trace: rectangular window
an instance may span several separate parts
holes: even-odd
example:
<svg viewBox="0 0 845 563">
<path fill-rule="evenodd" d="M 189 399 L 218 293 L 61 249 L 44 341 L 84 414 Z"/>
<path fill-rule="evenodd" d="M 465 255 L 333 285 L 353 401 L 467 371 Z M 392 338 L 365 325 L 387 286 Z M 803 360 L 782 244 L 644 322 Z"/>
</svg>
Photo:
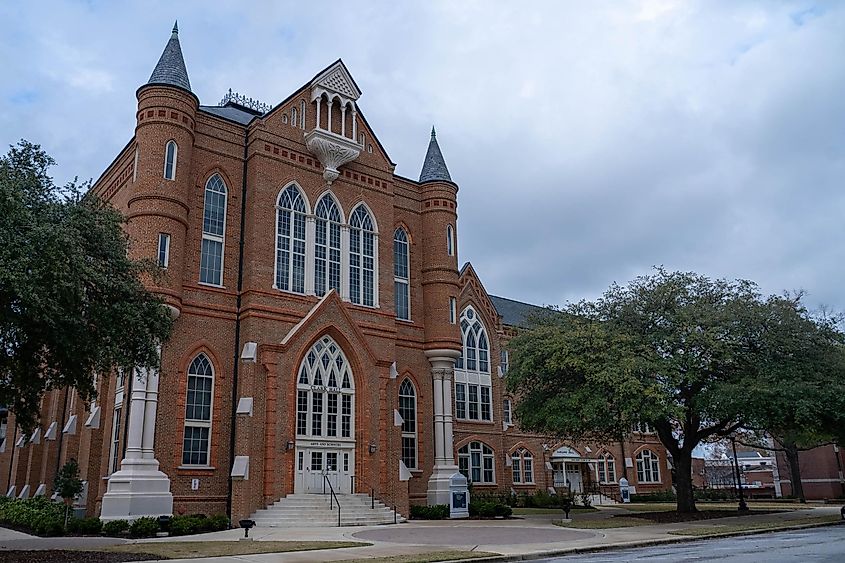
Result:
<svg viewBox="0 0 845 563">
<path fill-rule="evenodd" d="M 344 452 L 343 457 L 343 471 L 348 473 L 349 469 L 349 454 Z"/>
<path fill-rule="evenodd" d="M 193 426 L 186 425 L 183 446 L 183 454 L 182 465 L 208 465 L 209 433 L 210 428 Z"/>
<path fill-rule="evenodd" d="M 327 407 L 327 436 L 337 437 L 338 396 L 339 395 L 333 393 L 328 394 Z"/>
<path fill-rule="evenodd" d="M 508 424 L 512 424 L 512 411 L 511 402 L 508 398 L 503 401 L 503 418 L 504 422 Z"/>
<path fill-rule="evenodd" d="M 222 285 L 222 257 L 223 245 L 222 240 L 215 240 L 208 238 L 202 239 L 200 273 L 200 282 L 215 285 Z"/>
<path fill-rule="evenodd" d="M 466 384 L 462 383 L 456 383 L 455 386 L 456 408 L 456 417 L 460 419 L 467 419 L 466 396 Z"/>
<path fill-rule="evenodd" d="M 322 470 L 323 466 L 323 452 L 311 452 L 311 460 L 310 471 L 318 471 Z"/>
<path fill-rule="evenodd" d="M 524 483 L 533 483 L 533 458 L 524 458 Z"/>
<path fill-rule="evenodd" d="M 485 455 L 483 458 L 483 482 L 488 483 L 494 483 L 493 457 Z"/>
<path fill-rule="evenodd" d="M 469 418 L 473 420 L 479 420 L 479 389 L 477 385 L 468 385 L 468 404 Z"/>
<path fill-rule="evenodd" d="M 323 434 L 322 426 L 323 412 L 323 393 L 313 393 L 312 398 L 312 422 L 311 435 L 316 436 L 322 436 Z"/>
<path fill-rule="evenodd" d="M 351 437 L 351 395 L 342 395 L 341 408 L 341 436 L 345 438 Z"/>
<path fill-rule="evenodd" d="M 119 450 L 120 438 L 120 429 L 121 407 L 116 407 L 113 412 L 113 426 L 112 433 L 111 456 L 110 472 L 112 473 L 118 470 L 118 467 L 120 463 L 120 454 Z"/>
<path fill-rule="evenodd" d="M 299 453 L 298 451 L 298 470 L 301 471 L 303 470 L 304 462 L 304 452 L 300 451 Z"/>
<path fill-rule="evenodd" d="M 507 374 L 509 367 L 509 354 L 507 350 L 500 350 L 500 367 L 503 374 Z"/>
<path fill-rule="evenodd" d="M 484 386 L 480 387 L 481 395 L 481 419 L 487 421 L 492 421 L 491 406 L 491 398 L 490 394 L 491 388 Z"/>
<path fill-rule="evenodd" d="M 521 469 L 521 460 L 518 455 L 514 455 L 512 459 L 513 482 L 517 484 L 522 482 Z"/>
<path fill-rule="evenodd" d="M 416 439 L 412 436 L 402 436 L 402 460 L 406 467 L 413 469 L 417 467 L 416 456 Z"/>
<path fill-rule="evenodd" d="M 159 233 L 158 246 L 158 266 L 165 269 L 168 268 L 169 262 L 170 234 L 164 233 Z"/>
<path fill-rule="evenodd" d="M 450 324 L 456 324 L 457 314 L 457 306 L 455 297 L 449 297 L 449 320 Z"/>
<path fill-rule="evenodd" d="M 299 390 L 297 398 L 297 435 L 307 435 L 307 421 L 308 399 L 308 391 Z"/>
<path fill-rule="evenodd" d="M 395 299 L 396 317 L 403 320 L 410 320 L 409 301 L 409 285 L 407 281 L 395 280 Z"/>
<path fill-rule="evenodd" d="M 326 471 L 336 472 L 338 469 L 338 456 L 337 452 L 326 452 Z"/>
</svg>

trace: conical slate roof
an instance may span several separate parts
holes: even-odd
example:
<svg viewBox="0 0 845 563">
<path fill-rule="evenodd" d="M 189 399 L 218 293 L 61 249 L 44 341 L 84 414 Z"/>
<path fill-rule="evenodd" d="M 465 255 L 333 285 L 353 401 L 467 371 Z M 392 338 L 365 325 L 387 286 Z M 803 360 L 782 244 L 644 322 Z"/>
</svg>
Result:
<svg viewBox="0 0 845 563">
<path fill-rule="evenodd" d="M 436 133 L 434 127 L 432 127 L 430 144 L 424 161 L 419 180 L 421 183 L 432 181 L 452 181 L 444 159 L 436 139 Z"/>
<path fill-rule="evenodd" d="M 171 36 L 147 84 L 158 84 L 169 85 L 181 88 L 190 92 L 191 88 L 179 41 L 178 36 L 178 21 L 173 28 Z"/>
</svg>

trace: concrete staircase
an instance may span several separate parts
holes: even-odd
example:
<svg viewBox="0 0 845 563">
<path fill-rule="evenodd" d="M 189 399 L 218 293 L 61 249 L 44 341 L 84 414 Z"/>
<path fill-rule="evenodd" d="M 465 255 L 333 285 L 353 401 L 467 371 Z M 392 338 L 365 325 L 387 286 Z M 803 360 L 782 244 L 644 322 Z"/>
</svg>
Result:
<svg viewBox="0 0 845 563">
<path fill-rule="evenodd" d="M 256 511 L 250 518 L 256 522 L 256 527 L 330 527 L 338 525 L 338 511 L 336 503 L 334 509 L 330 509 L 330 495 L 314 494 L 293 494 L 282 498 L 266 508 Z M 341 494 L 337 496 L 341 509 L 341 526 L 362 526 L 388 524 L 394 524 L 394 512 L 376 499 L 373 507 L 370 496 L 365 494 Z M 395 522 L 405 522 L 405 518 L 397 513 Z"/>
</svg>

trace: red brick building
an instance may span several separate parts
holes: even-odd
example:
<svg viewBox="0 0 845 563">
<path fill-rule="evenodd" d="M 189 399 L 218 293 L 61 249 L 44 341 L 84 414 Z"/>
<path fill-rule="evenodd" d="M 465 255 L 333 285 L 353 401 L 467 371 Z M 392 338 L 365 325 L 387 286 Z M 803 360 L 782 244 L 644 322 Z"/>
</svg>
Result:
<svg viewBox="0 0 845 563">
<path fill-rule="evenodd" d="M 460 469 L 471 480 L 475 491 L 529 491 L 568 486 L 577 492 L 600 482 L 610 491 L 624 474 L 637 492 L 669 489 L 672 475 L 665 451 L 647 427 L 623 444 L 575 444 L 522 432 L 512 415 L 513 401 L 504 387 L 508 338 L 535 306 L 489 295 L 471 266 L 458 264 L 458 184 L 451 179 L 433 129 L 419 180 L 402 177 L 357 104 L 362 92 L 343 63 L 338 59 L 272 108 L 229 94 L 219 106 L 203 105 L 192 91 L 175 29 L 149 81 L 138 89 L 135 133 L 93 187 L 94 193 L 126 215 L 132 256 L 157 259 L 164 275 L 147 286 L 163 297 L 176 319 L 173 336 L 161 346 L 161 372 L 119 374 L 98 380 L 98 402 L 85 406 L 69 391 L 52 392 L 44 398 L 40 429 L 23 437 L 10 416 L 0 454 L 0 482 L 11 497 L 44 494 L 60 464 L 78 458 L 87 490 L 80 502 L 90 513 L 110 518 L 161 513 L 170 502 L 175 513 L 225 513 L 240 519 L 290 494 L 321 491 L 327 481 L 339 493 L 371 491 L 406 514 L 410 503 L 448 503 L 448 478 Z"/>
</svg>

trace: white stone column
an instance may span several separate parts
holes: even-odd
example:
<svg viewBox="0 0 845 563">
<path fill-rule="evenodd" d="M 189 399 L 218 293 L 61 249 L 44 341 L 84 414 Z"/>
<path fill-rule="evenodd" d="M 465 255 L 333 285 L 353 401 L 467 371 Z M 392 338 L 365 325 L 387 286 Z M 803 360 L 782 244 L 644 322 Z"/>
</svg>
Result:
<svg viewBox="0 0 845 563">
<path fill-rule="evenodd" d="M 315 129 L 321 129 L 321 106 L 322 96 L 316 97 L 316 120 Z"/>
<path fill-rule="evenodd" d="M 346 137 L 346 126 L 345 121 L 346 111 L 346 107 L 344 104 L 341 108 L 341 136 Z"/>
<path fill-rule="evenodd" d="M 173 502 L 168 476 L 159 470 L 159 463 L 155 456 L 154 447 L 159 373 L 157 369 L 135 370 L 131 400 L 126 457 L 121 461 L 120 470 L 109 476 L 107 490 L 102 498 L 101 519 L 105 521 L 119 519 L 133 520 L 143 516 L 154 517 L 172 514 Z"/>
<path fill-rule="evenodd" d="M 305 293 L 308 295 L 315 295 L 315 249 L 316 227 L 316 217 L 313 215 L 306 215 L 306 232 L 305 236 L 306 240 L 306 254 L 305 277 Z"/>
<path fill-rule="evenodd" d="M 350 260 L 349 256 L 350 242 L 350 227 L 346 224 L 340 225 L 341 245 L 340 251 L 341 253 L 341 286 L 340 296 L 343 301 L 350 301 Z"/>
<path fill-rule="evenodd" d="M 352 140 L 356 143 L 358 143 L 357 122 L 357 108 L 353 103 L 352 112 Z"/>
<path fill-rule="evenodd" d="M 327 111 L 327 126 L 326 130 L 330 132 L 332 132 L 332 114 L 333 100 L 328 100 L 327 105 L 328 110 Z"/>
<path fill-rule="evenodd" d="M 374 266 L 373 271 L 373 286 L 374 290 L 373 295 L 373 306 L 377 308 L 380 307 L 379 259 L 379 237 L 378 233 L 374 233 L 373 238 L 373 245 L 374 253 L 373 262 Z"/>
<path fill-rule="evenodd" d="M 452 394 L 451 389 L 453 378 L 455 361 L 460 355 L 460 351 L 447 349 L 436 350 L 427 350 L 425 353 L 432 367 L 432 374 L 434 390 L 435 460 L 432 474 L 428 483 L 427 499 L 428 505 L 441 504 L 450 504 L 450 479 L 459 470 L 454 461 L 454 453 L 452 419 Z"/>
</svg>

